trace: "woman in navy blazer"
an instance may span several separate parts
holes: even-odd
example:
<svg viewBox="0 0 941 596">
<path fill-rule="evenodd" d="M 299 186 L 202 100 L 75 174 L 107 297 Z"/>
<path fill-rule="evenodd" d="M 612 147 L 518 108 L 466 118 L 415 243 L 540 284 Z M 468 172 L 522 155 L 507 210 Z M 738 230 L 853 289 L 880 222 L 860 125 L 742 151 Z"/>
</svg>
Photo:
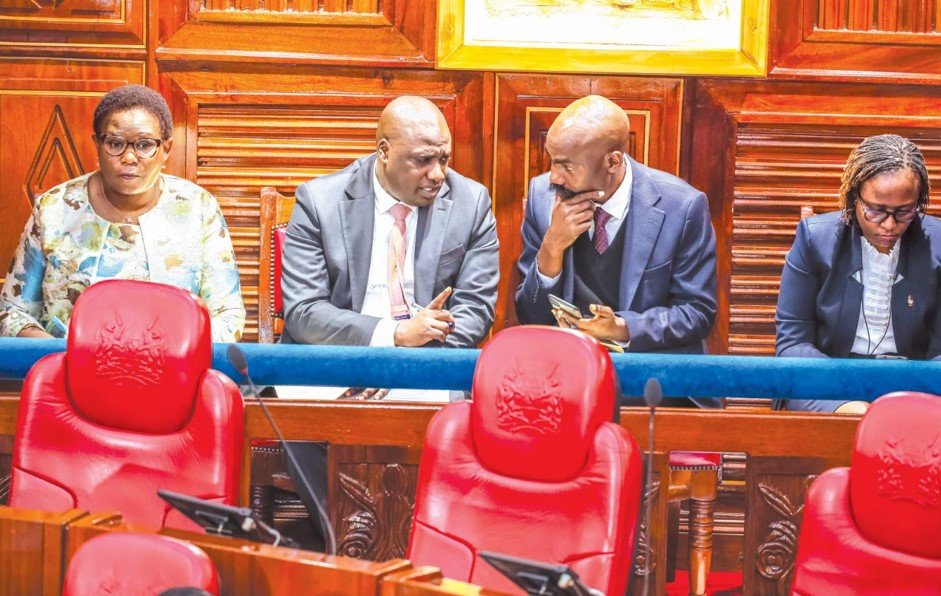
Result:
<svg viewBox="0 0 941 596">
<path fill-rule="evenodd" d="M 891 290 L 889 322 L 895 343 L 894 355 L 910 359 L 933 359 L 941 357 L 941 321 L 937 315 L 941 304 L 941 220 L 924 214 L 929 200 L 930 185 L 923 155 L 912 142 L 896 135 L 881 135 L 867 138 L 851 153 L 842 177 L 839 210 L 801 220 L 793 246 L 786 256 L 776 312 L 776 352 L 778 356 L 804 357 L 874 357 L 887 334 L 874 332 L 864 351 L 853 351 L 859 329 L 869 333 L 869 325 L 860 326 L 860 310 L 864 301 L 863 268 L 864 241 L 879 253 L 888 254 L 899 244 L 897 268 Z M 842 403 L 813 400 L 791 400 L 787 409 L 848 412 L 865 411 L 865 402 Z"/>
</svg>

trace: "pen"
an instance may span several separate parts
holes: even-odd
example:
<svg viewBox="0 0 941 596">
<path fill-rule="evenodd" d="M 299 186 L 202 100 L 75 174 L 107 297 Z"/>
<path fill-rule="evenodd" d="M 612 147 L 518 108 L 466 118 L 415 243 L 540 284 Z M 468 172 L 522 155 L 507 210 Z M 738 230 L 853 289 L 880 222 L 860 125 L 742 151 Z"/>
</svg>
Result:
<svg viewBox="0 0 941 596">
<path fill-rule="evenodd" d="M 416 313 L 426 309 L 427 308 L 413 302 L 411 306 Z M 449 332 L 454 330 L 455 326 L 453 322 L 448 322 L 448 328 Z"/>
</svg>

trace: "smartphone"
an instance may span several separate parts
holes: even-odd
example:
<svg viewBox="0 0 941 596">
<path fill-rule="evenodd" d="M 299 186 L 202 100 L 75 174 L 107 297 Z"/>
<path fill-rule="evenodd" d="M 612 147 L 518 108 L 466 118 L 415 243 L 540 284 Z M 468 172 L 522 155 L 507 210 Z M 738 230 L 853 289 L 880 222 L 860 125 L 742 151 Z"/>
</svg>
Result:
<svg viewBox="0 0 941 596">
<path fill-rule="evenodd" d="M 548 297 L 551 305 L 554 309 L 558 309 L 574 318 L 581 319 L 585 318 L 577 307 L 553 294 L 549 294 Z"/>
</svg>

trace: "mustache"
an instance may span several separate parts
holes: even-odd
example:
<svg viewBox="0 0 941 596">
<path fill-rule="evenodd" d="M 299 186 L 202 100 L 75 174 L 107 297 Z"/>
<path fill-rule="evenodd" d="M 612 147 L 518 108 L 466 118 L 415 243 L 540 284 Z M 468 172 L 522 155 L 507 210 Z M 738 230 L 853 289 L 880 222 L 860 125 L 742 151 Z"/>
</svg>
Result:
<svg viewBox="0 0 941 596">
<path fill-rule="evenodd" d="M 575 196 L 577 192 L 569 189 L 562 185 L 551 183 L 550 186 L 550 190 L 554 191 L 562 200 L 566 200 L 571 198 Z"/>
</svg>

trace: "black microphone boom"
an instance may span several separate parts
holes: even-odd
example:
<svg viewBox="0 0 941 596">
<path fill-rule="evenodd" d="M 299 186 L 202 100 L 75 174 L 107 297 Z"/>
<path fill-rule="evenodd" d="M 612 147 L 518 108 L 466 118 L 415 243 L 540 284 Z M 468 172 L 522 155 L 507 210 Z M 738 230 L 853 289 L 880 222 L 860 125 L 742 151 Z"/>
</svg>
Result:
<svg viewBox="0 0 941 596">
<path fill-rule="evenodd" d="M 249 386 L 251 395 L 257 401 L 270 425 L 274 431 L 284 451 L 297 473 L 298 478 L 310 496 L 317 510 L 317 514 L 324 531 L 327 553 L 331 555 L 336 554 L 336 540 L 332 525 L 319 498 L 317 497 L 293 452 L 271 415 L 263 399 L 259 396 L 259 392 L 248 372 L 248 364 L 244 353 L 235 343 L 229 343 L 227 350 L 227 356 L 230 363 L 246 380 Z"/>
</svg>

